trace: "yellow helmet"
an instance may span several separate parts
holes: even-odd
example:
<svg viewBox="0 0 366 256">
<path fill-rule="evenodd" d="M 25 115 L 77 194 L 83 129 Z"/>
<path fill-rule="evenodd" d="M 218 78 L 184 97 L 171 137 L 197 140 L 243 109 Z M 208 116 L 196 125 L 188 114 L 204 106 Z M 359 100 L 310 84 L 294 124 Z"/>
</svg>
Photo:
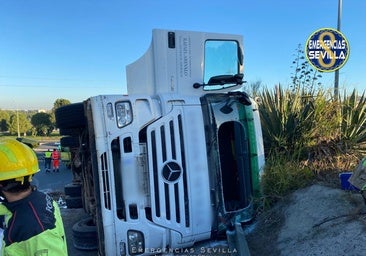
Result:
<svg viewBox="0 0 366 256">
<path fill-rule="evenodd" d="M 24 181 L 24 177 L 29 176 L 29 182 L 33 174 L 38 172 L 39 170 L 38 160 L 35 153 L 31 148 L 24 144 L 14 139 L 4 138 L 0 138 L 0 181 L 14 179 L 23 183 Z"/>
</svg>

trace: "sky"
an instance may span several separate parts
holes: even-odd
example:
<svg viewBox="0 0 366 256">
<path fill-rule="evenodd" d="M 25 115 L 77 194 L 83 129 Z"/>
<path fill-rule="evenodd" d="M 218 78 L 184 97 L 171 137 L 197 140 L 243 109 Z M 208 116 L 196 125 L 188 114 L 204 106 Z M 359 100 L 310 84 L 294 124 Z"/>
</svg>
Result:
<svg viewBox="0 0 366 256">
<path fill-rule="evenodd" d="M 0 0 L 0 109 L 12 109 L 31 110 L 38 109 L 51 110 L 56 99 L 68 99 L 73 103 L 82 101 L 92 96 L 103 94 L 127 94 L 125 68 L 144 54 L 150 44 L 153 29 L 186 30 L 221 33 L 240 34 L 244 39 L 244 80 L 249 84 L 260 81 L 262 86 L 270 89 L 279 84 L 289 86 L 295 69 L 291 67 L 299 44 L 303 47 L 311 34 L 321 28 L 337 28 L 338 8 L 338 0 L 309 0 L 305 1 L 283 0 L 276 1 L 270 0 L 188 0 L 182 1 L 160 0 Z M 366 39 L 364 24 L 366 24 L 366 0 L 342 0 L 341 31 L 347 39 L 350 47 L 348 62 L 339 71 L 339 92 L 356 90 L 361 93 L 366 90 L 366 62 L 364 50 Z M 324 73 L 321 82 L 325 88 L 334 88 L 334 72 Z"/>
</svg>

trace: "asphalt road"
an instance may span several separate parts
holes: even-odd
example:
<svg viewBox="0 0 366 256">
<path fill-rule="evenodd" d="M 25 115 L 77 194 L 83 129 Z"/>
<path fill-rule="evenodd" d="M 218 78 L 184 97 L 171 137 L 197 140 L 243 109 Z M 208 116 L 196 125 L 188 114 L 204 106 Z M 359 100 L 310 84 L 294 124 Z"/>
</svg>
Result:
<svg viewBox="0 0 366 256">
<path fill-rule="evenodd" d="M 46 192 L 63 192 L 65 185 L 72 182 L 72 173 L 61 161 L 59 172 L 46 172 L 44 166 L 43 153 L 45 152 L 40 149 L 36 150 L 39 161 L 40 171 L 34 175 L 32 183 L 37 186 L 38 190 Z"/>
</svg>

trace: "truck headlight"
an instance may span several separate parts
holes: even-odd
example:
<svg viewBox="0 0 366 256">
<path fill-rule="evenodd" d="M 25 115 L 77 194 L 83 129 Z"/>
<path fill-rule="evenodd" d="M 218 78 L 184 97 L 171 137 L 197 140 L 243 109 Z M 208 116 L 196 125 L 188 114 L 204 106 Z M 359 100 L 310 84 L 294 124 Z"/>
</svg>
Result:
<svg viewBox="0 0 366 256">
<path fill-rule="evenodd" d="M 132 109 L 130 103 L 125 101 L 123 102 L 117 102 L 115 106 L 116 110 L 117 126 L 120 128 L 125 126 L 132 122 Z"/>
<path fill-rule="evenodd" d="M 139 231 L 133 230 L 129 230 L 127 234 L 128 236 L 128 248 L 129 254 L 134 255 L 143 254 L 145 250 L 144 239 L 143 233 Z"/>
<path fill-rule="evenodd" d="M 113 118 L 113 107 L 111 102 L 109 102 L 106 107 L 107 113 L 108 118 Z"/>
</svg>

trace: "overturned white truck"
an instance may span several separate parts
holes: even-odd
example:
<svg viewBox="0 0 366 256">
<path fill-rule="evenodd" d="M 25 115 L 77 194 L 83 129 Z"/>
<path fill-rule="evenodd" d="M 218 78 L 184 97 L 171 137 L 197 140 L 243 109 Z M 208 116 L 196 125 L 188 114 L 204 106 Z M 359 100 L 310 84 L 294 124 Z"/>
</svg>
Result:
<svg viewBox="0 0 366 256">
<path fill-rule="evenodd" d="M 155 254 L 159 252 L 174 252 L 179 248 L 190 248 L 197 242 L 225 237 L 227 229 L 238 223 L 250 221 L 253 217 L 253 197 L 259 190 L 259 177 L 264 164 L 264 155 L 259 115 L 256 102 L 240 89 L 243 83 L 243 51 L 242 36 L 236 35 L 185 31 L 153 30 L 152 42 L 146 53 L 126 69 L 128 95 L 101 95 L 89 98 L 82 102 L 64 106 L 56 110 L 56 122 L 61 134 L 65 136 L 61 142 L 72 149 L 72 170 L 80 175 L 82 187 L 82 205 L 97 227 L 99 255 L 126 255 Z"/>
</svg>

